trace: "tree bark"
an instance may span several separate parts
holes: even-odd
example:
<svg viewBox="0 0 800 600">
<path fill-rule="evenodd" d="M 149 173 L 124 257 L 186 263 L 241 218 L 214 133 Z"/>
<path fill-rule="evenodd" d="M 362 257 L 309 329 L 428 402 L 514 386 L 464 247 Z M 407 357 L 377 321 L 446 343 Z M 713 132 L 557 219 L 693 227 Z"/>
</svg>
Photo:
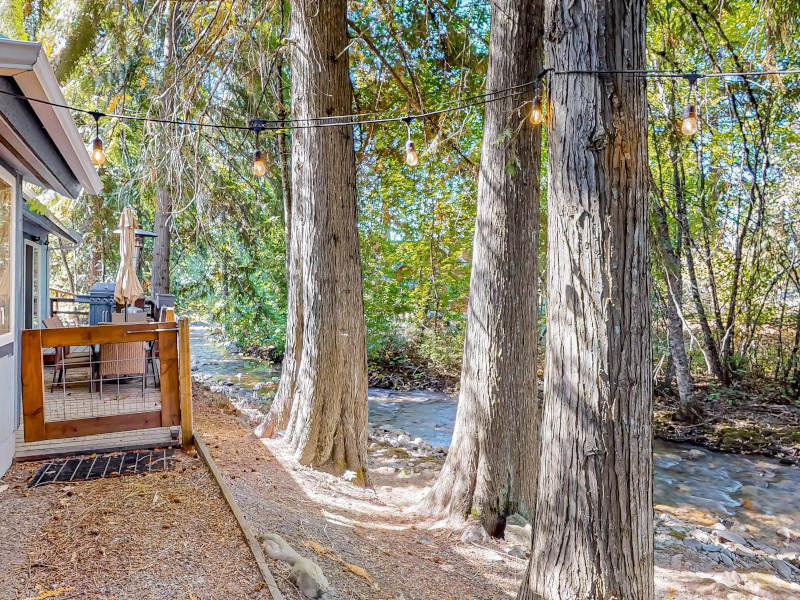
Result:
<svg viewBox="0 0 800 600">
<path fill-rule="evenodd" d="M 547 600 L 653 600 L 654 596 L 652 474 L 652 366 L 650 328 L 650 283 L 646 88 L 642 78 L 623 73 L 558 75 L 562 70 L 639 70 L 645 68 L 645 0 L 547 0 L 545 34 L 548 41 L 546 63 L 556 71 L 549 84 L 551 113 L 548 123 L 548 322 L 540 471 L 534 520 L 532 557 L 517 598 Z"/>
<path fill-rule="evenodd" d="M 353 126 L 343 125 L 334 127 L 295 129 L 292 135 L 292 246 L 297 249 L 298 268 L 292 265 L 291 277 L 296 279 L 301 307 L 299 328 L 294 355 L 299 357 L 286 432 L 284 439 L 301 464 L 317 467 L 326 466 L 337 472 L 347 469 L 355 472 L 361 482 L 367 482 L 367 394 L 366 343 L 359 241 L 357 225 L 357 196 Z M 294 0 L 291 4 L 292 36 L 297 40 L 291 55 L 291 95 L 293 116 L 296 120 L 350 114 L 352 100 L 347 51 L 346 0 L 332 0 L 316 3 Z"/>
<path fill-rule="evenodd" d="M 507 515 L 516 512 L 532 514 L 538 467 L 538 414 L 537 381 L 538 305 L 537 299 L 540 166 L 541 130 L 527 119 L 534 90 L 530 88 L 525 94 L 486 105 L 466 334 L 458 410 L 452 444 L 440 477 L 422 504 L 426 513 L 463 519 L 475 511 L 486 529 L 492 536 L 502 536 Z M 541 70 L 543 55 L 542 32 L 542 0 L 496 0 L 492 5 L 487 91 L 510 88 L 532 81 Z"/>
<path fill-rule="evenodd" d="M 683 328 L 682 301 L 682 279 L 680 273 L 680 262 L 675 252 L 670 235 L 665 208 L 660 201 L 656 200 L 654 204 L 657 219 L 656 224 L 656 229 L 662 261 L 664 268 L 664 276 L 667 287 L 667 297 L 665 303 L 667 318 L 667 329 L 670 352 L 670 360 L 677 383 L 679 395 L 681 402 L 686 403 L 692 400 L 694 384 L 690 371 L 688 358 L 685 347 Z"/>
<path fill-rule="evenodd" d="M 156 236 L 153 240 L 153 249 L 151 273 L 151 294 L 154 298 L 156 294 L 168 294 L 170 289 L 170 253 L 171 237 L 169 223 L 169 219 L 172 212 L 172 200 L 168 190 L 160 185 L 156 190 L 156 207 L 154 219 L 154 232 Z"/>
<path fill-rule="evenodd" d="M 151 295 L 154 299 L 156 294 L 168 294 L 170 290 L 170 262 L 171 240 L 170 224 L 173 208 L 173 200 L 168 184 L 172 177 L 168 174 L 161 174 L 162 182 L 156 189 L 156 204 L 154 218 L 154 233 L 151 272 Z M 179 3 L 175 1 L 166 5 L 166 22 L 163 47 L 164 57 L 164 88 L 169 85 L 167 78 L 174 73 L 178 53 L 177 44 L 177 31 L 180 12 Z M 174 88 L 164 93 L 163 118 L 172 120 L 175 116 Z M 168 147 L 172 142 L 173 132 L 170 125 L 165 125 L 170 141 L 164 142 Z"/>
</svg>

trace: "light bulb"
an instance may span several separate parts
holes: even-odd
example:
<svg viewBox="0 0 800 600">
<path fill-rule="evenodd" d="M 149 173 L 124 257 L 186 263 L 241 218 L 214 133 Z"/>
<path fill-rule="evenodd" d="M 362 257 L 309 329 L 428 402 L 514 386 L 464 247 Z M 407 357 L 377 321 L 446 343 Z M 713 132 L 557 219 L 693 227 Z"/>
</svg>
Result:
<svg viewBox="0 0 800 600">
<path fill-rule="evenodd" d="M 414 167 L 418 165 L 419 159 L 414 143 L 410 139 L 406 143 L 406 161 L 409 167 Z"/>
<path fill-rule="evenodd" d="M 253 172 L 257 177 L 261 177 L 265 175 L 267 170 L 267 167 L 260 150 L 256 150 L 253 155 Z"/>
<path fill-rule="evenodd" d="M 105 162 L 106 158 L 103 147 L 103 141 L 98 137 L 93 140 L 92 148 L 91 159 L 94 165 L 99 166 Z"/>
<path fill-rule="evenodd" d="M 543 112 L 541 99 L 537 98 L 533 103 L 530 118 L 531 123 L 535 125 L 540 125 L 543 121 Z"/>
<path fill-rule="evenodd" d="M 696 110 L 694 105 L 689 104 L 685 106 L 683 114 L 683 120 L 681 130 L 684 135 L 689 136 L 695 135 L 699 130 L 699 121 L 697 115 Z"/>
</svg>

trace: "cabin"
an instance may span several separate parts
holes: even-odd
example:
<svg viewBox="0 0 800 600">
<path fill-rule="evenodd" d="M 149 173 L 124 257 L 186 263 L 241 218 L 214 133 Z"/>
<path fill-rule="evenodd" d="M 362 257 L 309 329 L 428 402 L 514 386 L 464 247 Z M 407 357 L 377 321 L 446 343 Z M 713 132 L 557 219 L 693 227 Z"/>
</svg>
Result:
<svg viewBox="0 0 800 600">
<path fill-rule="evenodd" d="M 41 44 L 0 38 L 0 476 L 7 470 L 15 454 L 15 434 L 21 422 L 21 336 L 24 329 L 38 328 L 49 313 L 49 243 L 73 245 L 82 241 L 78 234 L 62 224 L 35 201 L 32 195 L 22 193 L 25 183 L 75 199 L 83 191 L 89 194 L 100 194 L 102 184 L 88 154 L 84 141 L 69 110 L 58 106 L 66 104 L 59 85 Z"/>
</svg>

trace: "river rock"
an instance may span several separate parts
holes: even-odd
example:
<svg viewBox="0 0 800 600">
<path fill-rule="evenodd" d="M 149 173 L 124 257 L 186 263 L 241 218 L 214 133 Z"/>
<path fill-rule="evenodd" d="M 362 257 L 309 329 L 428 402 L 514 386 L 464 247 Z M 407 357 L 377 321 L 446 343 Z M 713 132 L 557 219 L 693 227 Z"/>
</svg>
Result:
<svg viewBox="0 0 800 600">
<path fill-rule="evenodd" d="M 720 530 L 716 532 L 717 537 L 721 540 L 735 544 L 739 544 L 743 546 L 747 546 L 747 541 L 741 536 L 731 531 Z"/>
<path fill-rule="evenodd" d="M 523 546 L 515 545 L 509 550 L 508 554 L 513 557 L 520 559 L 526 559 L 527 555 L 527 551 Z"/>
<path fill-rule="evenodd" d="M 707 457 L 706 453 L 700 450 L 696 449 L 688 450 L 687 457 L 692 460 L 705 460 Z"/>
<path fill-rule="evenodd" d="M 772 565 L 778 573 L 783 579 L 790 580 L 793 576 L 793 569 L 788 563 L 781 559 L 772 559 L 771 562 Z"/>
<path fill-rule="evenodd" d="M 698 541 L 702 544 L 707 544 L 712 543 L 712 539 L 710 535 L 703 531 L 699 529 L 693 529 L 689 531 L 688 535 Z"/>
<path fill-rule="evenodd" d="M 778 530 L 777 533 L 778 536 L 788 541 L 793 541 L 799 538 L 800 534 L 788 528 L 785 527 Z"/>
<path fill-rule="evenodd" d="M 702 549 L 707 552 L 712 553 L 719 553 L 722 549 L 722 547 L 716 544 L 702 544 Z"/>
<path fill-rule="evenodd" d="M 492 540 L 489 535 L 481 525 L 476 524 L 466 527 L 461 536 L 461 543 L 468 543 L 477 542 L 484 543 L 488 543 Z"/>
<path fill-rule="evenodd" d="M 307 598 L 318 598 L 322 596 L 329 587 L 329 582 L 318 565 L 310 560 L 302 557 L 297 559 L 289 574 L 289 579 Z"/>
<path fill-rule="evenodd" d="M 687 538 L 683 540 L 683 544 L 687 547 L 693 550 L 698 552 L 703 549 L 703 544 L 696 539 L 691 538 Z"/>
</svg>

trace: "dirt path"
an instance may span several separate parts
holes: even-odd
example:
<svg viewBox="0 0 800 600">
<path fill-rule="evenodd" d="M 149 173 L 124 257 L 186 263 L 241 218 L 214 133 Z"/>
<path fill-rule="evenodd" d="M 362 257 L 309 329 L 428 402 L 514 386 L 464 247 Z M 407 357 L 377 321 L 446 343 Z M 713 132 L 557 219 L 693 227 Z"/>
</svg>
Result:
<svg viewBox="0 0 800 600">
<path fill-rule="evenodd" d="M 525 560 L 499 555 L 500 545 L 490 541 L 486 548 L 460 542 L 460 533 L 446 528 L 426 530 L 416 527 L 419 519 L 406 508 L 424 491 L 425 486 L 418 483 L 402 486 L 387 475 L 376 473 L 375 489 L 361 489 L 331 475 L 293 466 L 291 458 L 284 455 L 278 443 L 256 439 L 238 418 L 224 397 L 195 387 L 195 427 L 202 435 L 256 534 L 277 533 L 305 557 L 312 558 L 320 565 L 341 599 L 391 599 L 420 600 L 452 598 L 482 600 L 507 597 L 515 592 L 525 567 Z M 287 599 L 304 598 L 288 581 L 288 565 L 270 560 L 270 567 Z M 369 578 L 353 573 L 345 564 L 363 568 Z"/>
<path fill-rule="evenodd" d="M 237 524 L 205 466 L 197 458 L 178 451 L 175 471 L 75 483 L 70 485 L 54 484 L 28 489 L 26 484 L 42 463 L 18 463 L 0 481 L 0 506 L 0 599 L 28 598 L 146 600 L 266 599 L 270 598 Z"/>
</svg>

